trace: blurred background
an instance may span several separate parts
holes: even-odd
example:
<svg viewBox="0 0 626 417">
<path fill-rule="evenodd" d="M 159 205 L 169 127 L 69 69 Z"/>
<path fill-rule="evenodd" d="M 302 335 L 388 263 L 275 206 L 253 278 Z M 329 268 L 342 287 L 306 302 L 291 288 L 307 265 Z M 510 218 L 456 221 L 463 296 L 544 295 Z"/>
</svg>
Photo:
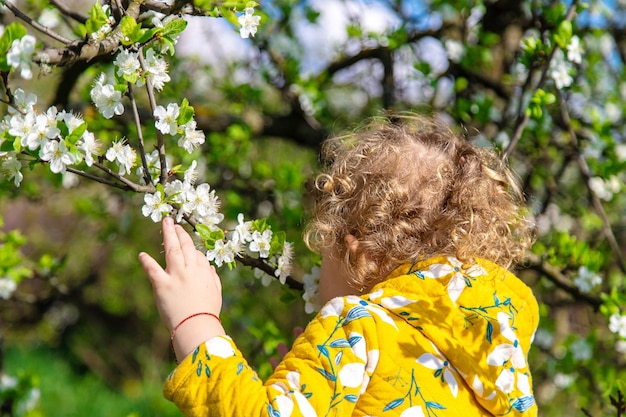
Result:
<svg viewBox="0 0 626 417">
<path fill-rule="evenodd" d="M 541 305 L 541 321 L 530 359 L 541 416 L 619 415 L 610 401 L 626 391 L 626 328 L 624 286 L 626 243 L 626 146 L 624 121 L 626 102 L 626 1 L 472 0 L 275 0 L 262 2 L 256 13 L 263 18 L 254 38 L 242 39 L 236 26 L 221 18 L 190 16 L 169 63 L 170 81 L 156 98 L 160 105 L 188 99 L 207 141 L 193 156 L 169 146 L 173 160 L 186 166 L 198 158 L 201 179 L 218 192 L 225 217 L 224 228 L 235 224 L 239 212 L 250 218 L 267 217 L 274 230 L 284 230 L 296 249 L 293 277 L 300 280 L 320 259 L 305 248 L 301 238 L 308 202 L 305 188 L 316 171 L 321 141 L 329 135 L 349 129 L 368 117 L 390 111 L 410 111 L 437 115 L 483 146 L 496 146 L 519 176 L 529 204 L 528 216 L 537 222 L 537 244 L 517 273 L 534 291 Z M 0 416 L 176 416 L 181 414 L 161 396 L 161 383 L 174 366 L 167 330 L 160 324 L 148 282 L 136 259 L 141 250 L 161 258 L 159 226 L 140 214 L 144 197 L 73 176 L 51 174 L 47 166 L 33 165 L 18 188 L 8 179 L 0 181 L 0 271 L 19 285 L 0 301 Z M 266 287 L 249 268 L 220 269 L 224 288 L 223 323 L 261 377 L 268 377 L 278 342 L 292 343 L 292 328 L 308 323 L 301 294 L 275 282 Z M 137 137 L 130 111 L 108 120 L 99 116 L 88 94 L 100 72 L 111 71 L 113 55 L 52 67 L 36 66 L 31 80 L 3 77 L 3 85 L 37 93 L 40 112 L 53 105 L 82 115 L 98 138 L 105 144 L 124 137 L 131 143 Z M 39 23 L 71 39 L 81 39 L 93 1 L 15 0 L 11 4 Z M 149 150 L 154 148 L 155 134 L 146 95 L 136 92 Z M 61 44 L 29 27 L 44 47 L 61 48 Z M 16 19 L 13 12 L 4 7 L 0 18 L 5 26 Z M 141 18 L 148 23 L 155 14 L 146 6 Z"/>
</svg>

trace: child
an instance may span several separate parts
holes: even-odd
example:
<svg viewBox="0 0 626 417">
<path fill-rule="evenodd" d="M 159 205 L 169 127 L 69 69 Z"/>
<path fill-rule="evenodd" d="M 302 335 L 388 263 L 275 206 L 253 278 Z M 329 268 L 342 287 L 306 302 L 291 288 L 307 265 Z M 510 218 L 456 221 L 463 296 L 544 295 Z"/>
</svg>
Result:
<svg viewBox="0 0 626 417">
<path fill-rule="evenodd" d="M 509 172 L 493 153 L 462 139 L 440 123 L 416 116 L 403 116 L 392 120 L 375 120 L 356 133 L 326 141 L 323 150 L 329 166 L 315 181 L 316 206 L 304 240 L 322 254 L 319 297 L 325 304 L 266 382 L 260 381 L 220 324 L 221 287 L 218 275 L 184 230 L 167 219 L 163 221 L 166 270 L 144 252 L 138 256 L 153 286 L 158 309 L 172 336 L 176 356 L 181 362 L 166 382 L 163 393 L 188 416 L 442 416 L 535 416 L 537 412 L 526 355 L 538 322 L 538 307 L 530 289 L 506 269 L 519 260 L 531 241 L 531 230 L 521 214 L 521 195 Z"/>
</svg>

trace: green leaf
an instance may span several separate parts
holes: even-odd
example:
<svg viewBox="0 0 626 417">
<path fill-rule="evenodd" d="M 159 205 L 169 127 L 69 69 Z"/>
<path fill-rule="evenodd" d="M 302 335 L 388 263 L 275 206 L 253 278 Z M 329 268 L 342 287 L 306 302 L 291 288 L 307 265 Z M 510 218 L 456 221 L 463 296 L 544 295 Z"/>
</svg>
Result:
<svg viewBox="0 0 626 417">
<path fill-rule="evenodd" d="M 131 45 L 135 43 L 139 43 L 144 38 L 146 33 L 148 32 L 147 29 L 143 29 L 140 24 L 138 24 L 134 18 L 128 15 L 125 15 L 120 22 L 119 26 L 122 33 L 126 38 L 122 38 L 122 44 L 127 45 Z"/>
<path fill-rule="evenodd" d="M 194 108 L 189 105 L 187 98 L 183 98 L 179 111 L 179 115 L 177 119 L 177 122 L 179 126 L 183 125 L 189 122 L 193 119 L 194 113 Z"/>
<path fill-rule="evenodd" d="M 97 32 L 103 25 L 108 23 L 109 17 L 98 0 L 92 7 L 89 14 L 89 17 L 85 24 L 86 29 L 88 34 L 92 34 Z"/>
<path fill-rule="evenodd" d="M 272 234 L 272 239 L 270 245 L 270 252 L 271 254 L 275 254 L 279 252 L 283 249 L 286 239 L 286 233 L 283 231 L 277 231 Z"/>
<path fill-rule="evenodd" d="M 556 31 L 553 36 L 553 38 L 556 43 L 560 48 L 564 48 L 568 45 L 571 40 L 572 36 L 572 23 L 567 20 L 563 20 L 559 25 Z"/>
<path fill-rule="evenodd" d="M 166 24 L 160 33 L 161 36 L 167 36 L 172 37 L 179 34 L 185 30 L 188 24 L 186 20 L 182 19 L 173 19 Z"/>
<path fill-rule="evenodd" d="M 0 39 L 0 71 L 10 71 L 12 67 L 8 65 L 6 56 L 11 47 L 14 40 L 20 39 L 26 35 L 27 31 L 25 27 L 21 24 L 17 22 L 12 22 L 11 24 L 7 25 L 1 38 Z"/>
<path fill-rule="evenodd" d="M 67 142 L 73 145 L 77 143 L 77 142 L 82 136 L 86 130 L 88 126 L 87 122 L 83 122 L 82 124 L 77 127 L 68 135 L 65 138 Z"/>
<path fill-rule="evenodd" d="M 263 218 L 261 219 L 257 219 L 252 221 L 251 224 L 251 228 L 252 232 L 257 231 L 261 233 L 268 229 L 271 229 L 267 223 L 267 219 Z"/>
<path fill-rule="evenodd" d="M 199 224 L 194 227 L 200 236 L 205 242 L 206 247 L 212 249 L 212 248 L 217 240 L 222 240 L 225 236 L 223 230 L 219 229 L 215 230 L 211 230 L 207 225 Z"/>
</svg>

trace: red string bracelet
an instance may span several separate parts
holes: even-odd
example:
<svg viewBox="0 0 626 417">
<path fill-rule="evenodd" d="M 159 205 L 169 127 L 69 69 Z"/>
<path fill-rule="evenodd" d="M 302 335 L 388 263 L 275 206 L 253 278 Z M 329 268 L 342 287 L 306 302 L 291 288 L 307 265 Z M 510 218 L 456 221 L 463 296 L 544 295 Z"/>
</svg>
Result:
<svg viewBox="0 0 626 417">
<path fill-rule="evenodd" d="M 172 331 L 170 337 L 170 344 L 173 351 L 173 342 L 175 334 L 179 327 L 187 321 L 192 318 L 202 315 L 207 315 L 213 317 L 220 323 L 221 323 L 221 321 L 219 317 L 215 314 L 208 312 L 199 312 L 190 315 L 185 318 L 176 325 Z"/>
</svg>

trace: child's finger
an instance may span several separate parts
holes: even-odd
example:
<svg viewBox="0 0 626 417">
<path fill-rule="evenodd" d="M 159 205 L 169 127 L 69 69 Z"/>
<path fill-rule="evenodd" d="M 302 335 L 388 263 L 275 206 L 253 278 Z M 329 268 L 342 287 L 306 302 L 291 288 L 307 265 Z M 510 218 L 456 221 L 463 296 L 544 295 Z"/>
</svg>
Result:
<svg viewBox="0 0 626 417">
<path fill-rule="evenodd" d="M 197 261 L 197 251 L 194 243 L 192 239 L 188 233 L 180 226 L 176 225 L 174 228 L 178 237 L 179 244 L 182 251 L 183 257 L 185 261 L 186 266 L 192 265 L 196 265 Z"/>
<path fill-rule="evenodd" d="M 166 273 L 157 261 L 145 252 L 141 252 L 138 256 L 141 265 L 151 282 L 155 282 L 166 277 Z"/>
<path fill-rule="evenodd" d="M 164 217 L 162 224 L 163 241 L 165 252 L 165 259 L 168 270 L 184 268 L 185 267 L 185 263 L 179 238 L 174 226 L 173 219 L 169 217 Z"/>
</svg>

